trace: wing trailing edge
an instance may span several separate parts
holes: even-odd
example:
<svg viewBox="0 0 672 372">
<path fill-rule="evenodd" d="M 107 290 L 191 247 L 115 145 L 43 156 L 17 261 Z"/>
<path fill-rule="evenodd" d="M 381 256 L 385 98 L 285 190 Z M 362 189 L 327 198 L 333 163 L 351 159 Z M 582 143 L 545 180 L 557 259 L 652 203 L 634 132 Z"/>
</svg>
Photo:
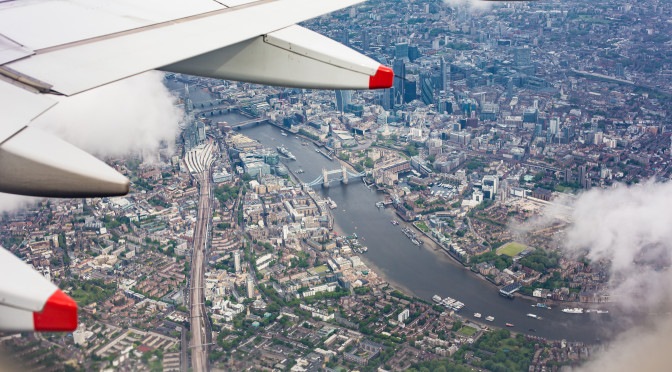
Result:
<svg viewBox="0 0 672 372">
<path fill-rule="evenodd" d="M 223 79 L 250 82 L 268 85 L 321 89 L 374 89 L 391 87 L 393 82 L 393 74 L 392 70 L 344 45 L 310 30 L 297 25 L 293 25 L 277 31 L 238 43 L 173 64 L 162 67 L 162 70 Z"/>
</svg>

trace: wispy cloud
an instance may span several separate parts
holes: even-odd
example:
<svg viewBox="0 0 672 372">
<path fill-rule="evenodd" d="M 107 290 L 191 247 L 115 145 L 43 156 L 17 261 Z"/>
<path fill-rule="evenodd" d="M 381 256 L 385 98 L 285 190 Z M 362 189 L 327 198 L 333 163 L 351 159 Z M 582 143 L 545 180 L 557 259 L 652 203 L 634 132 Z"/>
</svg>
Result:
<svg viewBox="0 0 672 372">
<path fill-rule="evenodd" d="M 620 186 L 610 190 L 592 190 L 583 194 L 575 200 L 572 215 L 574 222 L 567 233 L 564 248 L 571 252 L 587 252 L 587 256 L 591 261 L 607 260 L 611 262 L 611 281 L 616 302 L 627 307 L 655 306 L 662 301 L 667 301 L 672 293 L 672 285 L 659 282 L 666 277 L 670 279 L 669 270 L 662 270 L 669 266 L 672 253 L 672 183 L 658 183 L 651 181 L 630 187 Z"/>
<path fill-rule="evenodd" d="M 0 213 L 10 213 L 31 207 L 35 205 L 40 201 L 44 199 L 39 197 L 34 197 L 19 195 L 0 193 Z"/>
<path fill-rule="evenodd" d="M 602 350 L 597 352 L 586 364 L 571 371 L 577 372 L 602 372 L 606 371 L 615 372 L 650 371 L 668 371 L 672 361 L 672 336 L 672 321 L 668 318 L 646 326 L 638 326 L 623 333 Z"/>
<path fill-rule="evenodd" d="M 178 123 L 183 119 L 184 114 L 181 108 L 175 106 L 176 99 L 163 84 L 163 72 L 151 71 L 70 97 L 58 98 L 58 104 L 30 124 L 52 133 L 76 146 L 101 158 L 116 157 L 125 157 L 131 155 L 139 155 L 151 161 L 157 159 L 159 153 L 172 154 L 179 129 Z M 9 212 L 32 205 L 42 199 L 0 193 L 0 212 Z"/>
<path fill-rule="evenodd" d="M 133 154 L 155 155 L 163 149 L 172 150 L 175 138 L 179 131 L 178 124 L 182 119 L 184 112 L 174 106 L 176 99 L 163 84 L 163 72 L 151 71 L 74 96 L 61 99 L 57 105 L 35 121 L 33 125 L 53 133 L 84 150 L 101 157 L 115 157 Z"/>
<path fill-rule="evenodd" d="M 493 6 L 493 2 L 478 0 L 444 0 L 444 3 L 454 8 L 459 7 L 463 7 L 461 6 L 467 7 L 471 10 L 480 10 L 489 9 Z"/>
<path fill-rule="evenodd" d="M 539 218 L 515 227 L 522 234 L 561 219 L 571 221 L 566 233 L 559 241 L 566 254 L 573 256 L 584 255 L 593 262 L 610 262 L 609 285 L 614 303 L 620 307 L 624 314 L 624 322 L 639 324 L 635 327 L 620 335 L 592 360 L 578 371 L 629 371 L 636 370 L 661 371 L 672 362 L 672 338 L 668 337 L 672 329 L 672 320 L 669 315 L 672 292 L 672 274 L 669 268 L 672 257 L 672 182 L 665 183 L 649 181 L 642 184 L 630 186 L 619 185 L 612 189 L 593 189 L 563 203 L 549 207 Z"/>
</svg>

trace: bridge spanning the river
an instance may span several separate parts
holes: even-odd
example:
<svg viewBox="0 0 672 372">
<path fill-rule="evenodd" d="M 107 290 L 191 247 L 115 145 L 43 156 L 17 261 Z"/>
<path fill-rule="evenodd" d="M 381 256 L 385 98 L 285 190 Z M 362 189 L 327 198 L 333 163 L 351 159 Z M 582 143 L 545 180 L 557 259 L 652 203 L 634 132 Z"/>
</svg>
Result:
<svg viewBox="0 0 672 372">
<path fill-rule="evenodd" d="M 322 168 L 322 174 L 312 181 L 308 183 L 303 183 L 304 188 L 312 187 L 320 184 L 324 187 L 328 187 L 331 182 L 339 181 L 344 184 L 348 184 L 350 178 L 360 178 L 365 176 L 364 172 L 359 173 L 355 173 L 350 171 L 343 165 L 340 169 L 328 170 Z"/>
<path fill-rule="evenodd" d="M 228 125 L 232 128 L 239 128 L 248 125 L 250 125 L 262 122 L 268 120 L 268 118 L 267 117 L 262 115 L 263 116 L 255 118 L 251 118 L 248 120 L 244 121 L 233 124 Z"/>
<path fill-rule="evenodd" d="M 233 111 L 237 111 L 241 108 L 235 105 L 223 105 L 221 106 L 209 107 L 201 109 L 196 109 L 192 112 L 197 116 L 205 116 L 203 117 L 220 115 L 229 113 Z"/>
<path fill-rule="evenodd" d="M 240 105 L 216 105 L 212 107 L 206 107 L 199 110 L 194 110 L 194 114 L 198 116 L 213 116 L 225 114 L 235 111 L 239 112 L 245 116 L 249 117 L 249 119 L 244 121 L 233 124 L 229 123 L 229 127 L 236 129 L 249 125 L 259 123 L 265 121 L 269 119 L 266 114 L 259 117 L 250 117 L 246 114 L 241 109 Z"/>
</svg>

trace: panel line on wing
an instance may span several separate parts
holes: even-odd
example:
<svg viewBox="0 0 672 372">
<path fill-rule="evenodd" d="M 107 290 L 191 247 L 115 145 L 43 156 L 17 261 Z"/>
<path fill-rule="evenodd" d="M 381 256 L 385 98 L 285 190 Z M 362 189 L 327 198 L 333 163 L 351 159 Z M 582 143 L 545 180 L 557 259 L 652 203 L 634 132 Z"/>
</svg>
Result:
<svg viewBox="0 0 672 372">
<path fill-rule="evenodd" d="M 10 62 L 35 54 L 34 51 L 16 42 L 10 38 L 0 33 L 0 65 Z"/>
<path fill-rule="evenodd" d="M 230 7 L 225 8 L 203 13 L 180 18 L 145 26 L 94 37 L 41 49 L 35 51 L 36 54 L 43 54 L 64 49 L 111 39 L 115 38 L 144 32 L 149 30 L 158 29 L 175 25 L 186 22 L 194 21 L 199 19 L 206 18 L 229 12 L 233 10 L 238 10 L 241 8 L 259 4 L 244 4 L 234 9 Z M 280 1 L 282 0 L 259 0 L 255 3 L 271 3 Z"/>
</svg>

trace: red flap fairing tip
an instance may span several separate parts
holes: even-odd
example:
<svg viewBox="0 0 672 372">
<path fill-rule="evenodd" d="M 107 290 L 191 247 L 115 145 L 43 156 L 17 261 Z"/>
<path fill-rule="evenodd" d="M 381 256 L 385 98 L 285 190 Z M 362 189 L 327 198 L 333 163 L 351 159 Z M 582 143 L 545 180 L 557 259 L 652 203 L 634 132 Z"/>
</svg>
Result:
<svg viewBox="0 0 672 372">
<path fill-rule="evenodd" d="M 370 77 L 369 84 L 369 89 L 384 89 L 392 87 L 393 83 L 394 74 L 392 69 L 388 67 L 381 65 L 377 70 L 375 75 Z"/>
</svg>

